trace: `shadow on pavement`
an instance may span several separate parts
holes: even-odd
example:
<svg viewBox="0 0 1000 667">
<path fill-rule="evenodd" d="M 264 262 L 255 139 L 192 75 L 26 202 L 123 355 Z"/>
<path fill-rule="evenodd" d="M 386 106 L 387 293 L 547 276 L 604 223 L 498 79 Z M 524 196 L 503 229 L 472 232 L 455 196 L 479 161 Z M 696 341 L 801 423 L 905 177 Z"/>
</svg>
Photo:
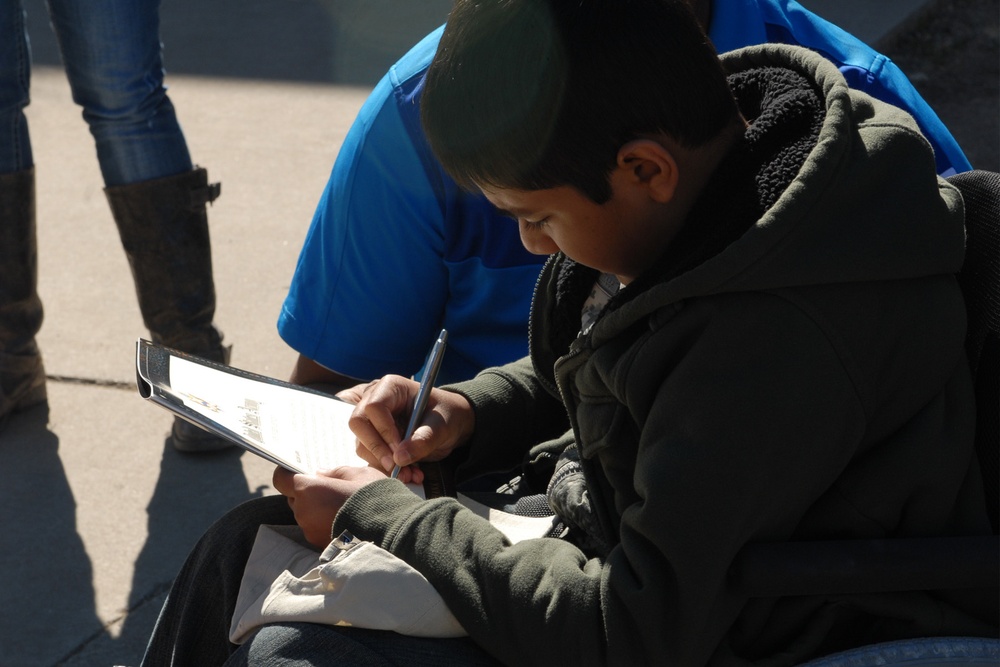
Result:
<svg viewBox="0 0 1000 667">
<path fill-rule="evenodd" d="M 77 660 L 67 663 L 71 665 L 123 664 L 138 666 L 160 609 L 171 584 L 187 555 L 204 532 L 216 519 L 238 504 L 262 495 L 264 488 L 248 489 L 241 461 L 242 450 L 234 447 L 220 452 L 194 455 L 181 453 L 165 440 L 156 486 L 147 508 L 147 538 L 135 561 L 128 603 L 128 612 L 117 638 L 99 637 L 88 643 Z"/>
<path fill-rule="evenodd" d="M 77 529 L 75 500 L 59 455 L 59 437 L 48 428 L 48 408 L 44 405 L 11 417 L 0 441 L 0 569 L 8 583 L 0 587 L 0 628 L 17 629 L 13 632 L 1 631 L 4 656 L 28 656 L 34 665 L 52 665 L 74 648 L 75 638 L 88 637 L 94 642 L 107 635 L 95 609 L 92 564 Z"/>
<path fill-rule="evenodd" d="M 155 489 L 147 508 L 147 537 L 134 563 L 124 621 L 117 637 L 110 636 L 96 610 L 93 564 L 77 528 L 77 505 L 59 454 L 60 438 L 48 425 L 48 408 L 40 407 L 14 416 L 4 429 L 0 442 L 0 568 L 9 582 L 0 588 L 0 643 L 3 665 L 32 667 L 138 664 L 169 586 L 191 548 L 213 521 L 237 504 L 262 495 L 263 488 L 249 489 L 241 462 L 242 451 L 236 448 L 206 455 L 184 455 L 165 442 Z M 112 543 L 120 536 L 107 536 Z"/>
<path fill-rule="evenodd" d="M 127 664 L 138 664 L 142 654 L 133 652 L 136 646 L 144 648 L 152 630 L 151 617 L 155 623 L 155 615 L 131 613 L 146 604 L 152 604 L 158 611 L 164 597 L 188 553 L 212 522 L 239 503 L 262 495 L 263 488 L 249 490 L 241 463 L 242 449 L 234 448 L 214 453 L 195 455 L 180 453 L 166 440 L 156 486 L 147 508 L 148 536 L 135 562 L 128 605 L 130 610 L 117 641 L 123 651 L 114 658 Z"/>
</svg>

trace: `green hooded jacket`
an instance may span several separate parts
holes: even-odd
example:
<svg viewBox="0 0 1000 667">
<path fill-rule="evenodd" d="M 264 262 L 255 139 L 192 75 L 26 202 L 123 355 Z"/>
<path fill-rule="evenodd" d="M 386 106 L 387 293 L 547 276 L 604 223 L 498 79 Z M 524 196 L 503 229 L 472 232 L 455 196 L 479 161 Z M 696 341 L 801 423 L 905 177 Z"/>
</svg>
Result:
<svg viewBox="0 0 1000 667">
<path fill-rule="evenodd" d="M 972 447 L 974 420 L 971 384 L 963 347 L 966 313 L 955 277 L 964 255 L 963 207 L 959 192 L 936 176 L 931 148 L 907 113 L 849 89 L 837 68 L 808 50 L 765 44 L 721 56 L 730 74 L 774 66 L 798 71 L 811 81 L 823 108 L 816 142 L 765 212 L 715 255 L 666 278 L 639 280 L 625 288 L 585 337 L 559 336 L 566 320 L 579 322 L 579 288 L 595 275 L 559 254 L 552 257 L 540 276 L 532 310 L 531 357 L 452 387 L 473 402 L 477 432 L 466 450 L 468 471 L 510 468 L 531 450 L 535 459 L 546 458 L 540 442 L 577 443 L 593 512 L 611 548 L 605 554 L 586 553 L 567 540 L 545 538 L 510 545 L 499 532 L 451 499 L 419 501 L 396 481 L 375 482 L 358 491 L 341 510 L 333 527 L 379 543 L 427 576 L 473 639 L 508 665 L 787 665 L 842 648 L 898 637 L 988 633 L 992 630 L 940 596 L 922 593 L 745 600 L 733 593 L 727 575 L 738 551 L 750 542 L 989 533 Z"/>
</svg>

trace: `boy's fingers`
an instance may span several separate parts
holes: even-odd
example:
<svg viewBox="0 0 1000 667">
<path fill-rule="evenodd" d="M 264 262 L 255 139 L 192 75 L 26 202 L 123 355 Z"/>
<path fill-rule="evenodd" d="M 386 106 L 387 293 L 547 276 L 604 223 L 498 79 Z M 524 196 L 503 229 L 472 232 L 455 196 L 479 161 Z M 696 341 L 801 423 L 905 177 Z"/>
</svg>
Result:
<svg viewBox="0 0 1000 667">
<path fill-rule="evenodd" d="M 421 484 L 424 479 L 424 474 L 418 466 L 406 466 L 401 468 L 398 480 L 406 484 Z"/>
<path fill-rule="evenodd" d="M 396 453 L 396 460 L 415 461 L 427 460 L 438 461 L 448 455 L 461 440 L 463 434 L 456 429 L 455 418 L 461 416 L 455 411 L 465 399 L 456 399 L 457 395 L 435 390 L 430 403 L 422 421 L 415 430 L 411 438 L 401 443 Z"/>
<path fill-rule="evenodd" d="M 356 454 L 363 459 L 369 466 L 381 468 L 381 460 L 370 451 L 360 440 L 356 440 Z"/>
<path fill-rule="evenodd" d="M 407 463 L 421 460 L 432 454 L 436 449 L 436 444 L 433 439 L 438 435 L 433 426 L 425 422 L 416 428 L 410 439 L 401 443 L 401 447 L 397 448 L 396 457 L 397 461 L 403 461 Z"/>
<path fill-rule="evenodd" d="M 393 452 L 385 443 L 381 442 L 377 443 L 364 442 L 359 435 L 357 440 L 356 449 L 358 455 L 371 465 L 377 466 L 386 472 L 391 472 L 393 465 Z"/>
<path fill-rule="evenodd" d="M 396 416 L 406 413 L 410 405 L 410 384 L 416 384 L 398 376 L 387 376 L 382 379 L 367 386 L 349 421 L 349 426 L 356 436 L 360 445 L 367 449 L 386 471 L 391 471 L 394 465 L 393 453 L 401 438 Z"/>
<path fill-rule="evenodd" d="M 336 393 L 336 397 L 349 403 L 356 405 L 360 402 L 364 395 L 365 390 L 374 385 L 376 381 L 360 384 L 359 384 Z"/>
<path fill-rule="evenodd" d="M 391 470 L 393 465 L 393 451 L 380 432 L 364 414 L 358 416 L 356 411 L 350 419 L 349 424 L 357 439 L 357 451 L 367 450 L 368 455 L 361 454 L 368 461 L 376 461 L 384 470 Z"/>
<path fill-rule="evenodd" d="M 277 466 L 272 476 L 272 484 L 277 491 L 283 495 L 291 497 L 294 491 L 294 477 L 295 473 L 281 466 Z"/>
</svg>

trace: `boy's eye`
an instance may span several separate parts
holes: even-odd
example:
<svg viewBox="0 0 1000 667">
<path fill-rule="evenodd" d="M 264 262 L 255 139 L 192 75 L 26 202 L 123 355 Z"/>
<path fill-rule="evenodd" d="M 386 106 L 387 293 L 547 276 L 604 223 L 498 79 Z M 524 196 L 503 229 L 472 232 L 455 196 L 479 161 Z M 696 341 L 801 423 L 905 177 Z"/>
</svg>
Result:
<svg viewBox="0 0 1000 667">
<path fill-rule="evenodd" d="M 540 220 L 535 221 L 531 220 L 523 219 L 524 224 L 528 229 L 532 230 L 536 230 L 541 228 L 548 222 L 549 218 L 547 217 Z"/>
<path fill-rule="evenodd" d="M 506 210 L 498 209 L 500 214 L 516 223 L 521 224 L 523 223 L 526 228 L 530 230 L 535 230 L 539 229 L 547 224 L 550 218 L 549 215 L 539 220 L 531 220 Z"/>
</svg>

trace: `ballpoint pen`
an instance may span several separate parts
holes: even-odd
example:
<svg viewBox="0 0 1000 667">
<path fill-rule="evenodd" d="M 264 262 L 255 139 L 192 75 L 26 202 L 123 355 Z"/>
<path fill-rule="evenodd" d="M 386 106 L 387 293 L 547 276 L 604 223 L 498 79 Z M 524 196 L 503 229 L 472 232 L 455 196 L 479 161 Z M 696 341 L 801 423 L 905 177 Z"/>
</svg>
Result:
<svg viewBox="0 0 1000 667">
<path fill-rule="evenodd" d="M 442 329 L 428 356 L 413 408 L 404 438 L 409 439 L 421 421 L 431 391 L 438 375 L 447 341 L 447 331 Z M 395 465 L 391 474 L 391 478 L 396 479 L 400 471 L 400 465 Z"/>
</svg>

